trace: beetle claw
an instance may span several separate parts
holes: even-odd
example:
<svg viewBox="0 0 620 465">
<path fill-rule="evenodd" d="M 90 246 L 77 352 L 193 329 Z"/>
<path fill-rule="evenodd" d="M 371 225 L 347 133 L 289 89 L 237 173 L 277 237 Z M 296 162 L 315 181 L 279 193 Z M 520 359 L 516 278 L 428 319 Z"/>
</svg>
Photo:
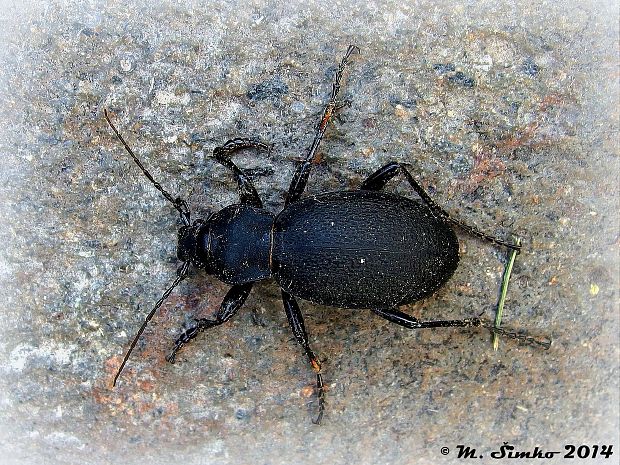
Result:
<svg viewBox="0 0 620 465">
<path fill-rule="evenodd" d="M 176 354 L 181 347 L 182 345 L 177 342 L 174 347 L 166 357 L 166 361 L 174 365 L 176 357 Z"/>
</svg>

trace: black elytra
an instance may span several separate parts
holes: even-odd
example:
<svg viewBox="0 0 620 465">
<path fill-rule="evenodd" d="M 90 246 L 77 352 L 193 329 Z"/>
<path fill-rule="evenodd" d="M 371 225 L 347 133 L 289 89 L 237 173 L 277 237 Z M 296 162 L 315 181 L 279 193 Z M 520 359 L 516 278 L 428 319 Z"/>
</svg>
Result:
<svg viewBox="0 0 620 465">
<path fill-rule="evenodd" d="M 314 423 L 320 423 L 325 410 L 325 388 L 320 363 L 310 346 L 297 298 L 333 307 L 369 309 L 381 317 L 408 328 L 467 327 L 484 327 L 494 332 L 547 347 L 548 343 L 499 328 L 478 318 L 455 320 L 420 321 L 397 308 L 430 295 L 445 284 L 454 272 L 459 262 L 458 240 L 451 226 L 455 225 L 472 234 L 513 250 L 519 250 L 519 246 L 486 234 L 453 218 L 432 200 L 401 162 L 391 162 L 379 169 L 364 181 L 359 190 L 330 192 L 302 198 L 312 166 L 316 163 L 317 150 L 333 115 L 342 105 L 337 100 L 344 71 L 352 55 L 360 53 L 358 47 L 350 45 L 335 73 L 330 97 L 317 128 L 313 142 L 305 159 L 297 166 L 282 210 L 277 216 L 265 210 L 250 177 L 233 163 L 230 156 L 238 150 L 250 148 L 269 150 L 270 146 L 255 139 L 245 138 L 232 139 L 214 150 L 216 160 L 231 171 L 237 182 L 240 201 L 213 214 L 209 218 L 190 221 L 190 211 L 185 201 L 172 196 L 155 181 L 119 133 L 104 110 L 107 121 L 129 154 L 150 181 L 179 212 L 183 223 L 178 235 L 178 257 L 182 262 L 175 280 L 147 316 L 133 340 L 114 378 L 115 385 L 137 341 L 156 311 L 172 291 L 187 275 L 190 264 L 203 270 L 231 286 L 213 319 L 201 319 L 179 336 L 166 360 L 173 363 L 180 348 L 203 331 L 228 321 L 244 303 L 255 282 L 271 278 L 281 287 L 285 311 L 295 338 L 302 347 L 316 375 L 318 413 Z M 381 191 L 387 182 L 400 173 L 422 200 L 416 200 Z"/>
</svg>

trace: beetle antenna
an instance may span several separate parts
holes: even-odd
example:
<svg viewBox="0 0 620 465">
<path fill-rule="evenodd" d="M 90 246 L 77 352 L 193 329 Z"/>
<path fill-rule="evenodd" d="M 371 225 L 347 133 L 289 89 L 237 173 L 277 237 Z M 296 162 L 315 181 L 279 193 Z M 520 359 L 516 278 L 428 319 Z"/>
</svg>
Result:
<svg viewBox="0 0 620 465">
<path fill-rule="evenodd" d="M 123 360 L 114 378 L 112 387 L 114 387 L 133 350 L 137 343 L 137 342 L 155 313 L 160 307 L 176 286 L 187 277 L 190 261 L 185 261 L 179 269 L 178 275 L 171 286 L 166 290 L 162 296 L 157 302 L 155 306 L 147 316 L 133 339 L 129 348 L 125 355 Z"/>
<path fill-rule="evenodd" d="M 175 198 L 158 183 L 144 166 L 123 138 L 110 119 L 107 109 L 104 108 L 104 115 L 109 125 L 132 159 L 158 191 L 159 190 L 166 199 L 173 204 L 173 205 L 180 213 L 182 221 L 186 226 L 190 226 L 190 212 L 187 203 L 179 197 Z"/>
</svg>

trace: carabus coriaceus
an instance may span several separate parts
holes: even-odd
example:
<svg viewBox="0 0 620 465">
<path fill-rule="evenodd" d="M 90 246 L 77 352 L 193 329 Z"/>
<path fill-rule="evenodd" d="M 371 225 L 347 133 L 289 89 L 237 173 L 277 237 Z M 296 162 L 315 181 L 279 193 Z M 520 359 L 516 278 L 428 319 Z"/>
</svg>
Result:
<svg viewBox="0 0 620 465">
<path fill-rule="evenodd" d="M 212 151 L 216 160 L 231 171 L 237 181 L 240 201 L 213 214 L 209 218 L 190 221 L 190 211 L 186 202 L 171 195 L 156 182 L 121 136 L 104 109 L 106 120 L 129 154 L 148 179 L 179 212 L 183 224 L 178 233 L 178 257 L 182 262 L 176 279 L 144 320 L 114 378 L 115 384 L 140 336 L 158 308 L 180 282 L 187 277 L 190 264 L 203 270 L 231 286 L 213 319 L 201 319 L 179 336 L 167 360 L 173 363 L 178 350 L 201 332 L 228 321 L 244 303 L 255 282 L 273 277 L 282 289 L 284 308 L 295 338 L 302 347 L 316 373 L 318 413 L 315 423 L 320 423 L 325 409 L 325 389 L 319 361 L 310 347 L 302 316 L 296 298 L 334 307 L 368 309 L 387 320 L 411 329 L 445 327 L 485 327 L 493 332 L 548 347 L 548 343 L 498 328 L 478 318 L 456 320 L 420 321 L 397 308 L 433 294 L 451 277 L 460 261 L 458 241 L 451 225 L 455 225 L 472 234 L 513 250 L 518 250 L 520 245 L 509 243 L 486 234 L 453 218 L 432 200 L 402 163 L 391 162 L 376 171 L 363 182 L 359 190 L 330 192 L 301 199 L 321 141 L 331 118 L 340 107 L 338 100 L 342 76 L 351 55 L 360 51 L 356 46 L 350 46 L 335 73 L 330 97 L 318 126 L 311 148 L 294 173 L 282 211 L 277 216 L 265 210 L 250 177 L 233 163 L 230 155 L 241 149 L 252 148 L 268 150 L 268 145 L 254 139 L 244 138 L 233 139 Z M 388 181 L 399 174 L 404 176 L 421 201 L 381 192 Z"/>
</svg>

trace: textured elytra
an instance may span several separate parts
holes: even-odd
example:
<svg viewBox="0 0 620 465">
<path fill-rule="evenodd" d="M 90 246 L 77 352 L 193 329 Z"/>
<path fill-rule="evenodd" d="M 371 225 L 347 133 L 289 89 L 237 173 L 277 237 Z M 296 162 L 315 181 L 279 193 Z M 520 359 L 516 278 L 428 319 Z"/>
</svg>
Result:
<svg viewBox="0 0 620 465">
<path fill-rule="evenodd" d="M 389 308 L 413 302 L 434 292 L 450 278 L 458 265 L 458 241 L 453 231 L 443 220 L 436 218 L 426 206 L 417 201 L 392 194 L 369 191 L 347 191 L 327 193 L 306 198 L 292 204 L 277 216 L 274 226 L 272 258 L 272 274 L 280 286 L 294 296 L 320 304 L 350 308 Z"/>
</svg>

